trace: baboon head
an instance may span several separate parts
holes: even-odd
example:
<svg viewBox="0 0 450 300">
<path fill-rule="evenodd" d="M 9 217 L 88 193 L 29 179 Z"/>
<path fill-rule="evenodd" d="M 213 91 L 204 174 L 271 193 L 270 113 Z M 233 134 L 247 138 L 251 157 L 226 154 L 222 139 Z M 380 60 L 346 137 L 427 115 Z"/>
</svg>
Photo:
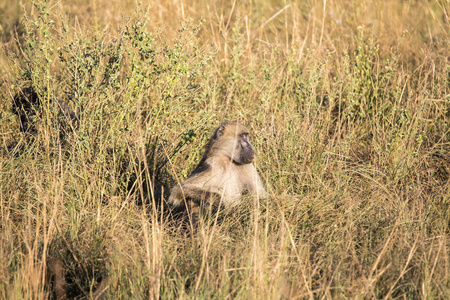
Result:
<svg viewBox="0 0 450 300">
<path fill-rule="evenodd" d="M 254 159 L 256 154 L 248 138 L 250 132 L 248 128 L 234 120 L 233 122 L 228 122 L 223 124 L 213 133 L 211 149 L 212 150 L 225 155 L 237 164 L 250 164 Z"/>
</svg>

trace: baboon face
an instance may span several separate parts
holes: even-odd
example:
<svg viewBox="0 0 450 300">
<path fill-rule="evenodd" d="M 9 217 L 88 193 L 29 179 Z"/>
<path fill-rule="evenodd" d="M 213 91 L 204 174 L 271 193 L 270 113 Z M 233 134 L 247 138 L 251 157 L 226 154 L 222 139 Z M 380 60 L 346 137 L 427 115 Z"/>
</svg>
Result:
<svg viewBox="0 0 450 300">
<path fill-rule="evenodd" d="M 256 154 L 250 142 L 248 137 L 250 132 L 246 127 L 241 124 L 237 122 L 229 122 L 219 127 L 215 133 L 216 143 L 216 147 L 224 152 L 228 157 L 232 159 L 234 163 L 241 164 L 247 164 L 251 163 L 254 159 Z"/>
<path fill-rule="evenodd" d="M 238 156 L 233 158 L 234 161 L 238 163 L 244 164 L 251 163 L 254 159 L 256 153 L 255 152 L 248 138 L 248 133 L 242 133 L 237 136 L 238 144 L 237 146 L 239 155 Z"/>
</svg>

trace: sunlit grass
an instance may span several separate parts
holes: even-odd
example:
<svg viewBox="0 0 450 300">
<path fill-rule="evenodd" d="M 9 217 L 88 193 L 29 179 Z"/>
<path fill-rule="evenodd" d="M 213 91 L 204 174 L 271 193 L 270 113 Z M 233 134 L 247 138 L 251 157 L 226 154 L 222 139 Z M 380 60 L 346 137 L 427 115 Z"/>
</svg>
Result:
<svg viewBox="0 0 450 300">
<path fill-rule="evenodd" d="M 0 172 L 0 299 L 40 298 L 198 298 L 237 299 L 369 298 L 444 299 L 450 297 L 449 226 L 450 123 L 449 4 L 445 1 L 312 1 L 308 2 L 246 1 L 166 1 L 68 1 L 18 5 L 14 0 L 0 6 L 0 32 L 3 45 L 0 54 L 0 125 L 1 129 Z M 211 131 L 224 121 L 237 119 L 251 127 L 251 140 L 257 152 L 256 164 L 270 197 L 258 205 L 247 199 L 243 205 L 201 225 L 194 234 L 183 229 L 163 204 L 173 184 L 186 178 L 197 164 Z"/>
</svg>

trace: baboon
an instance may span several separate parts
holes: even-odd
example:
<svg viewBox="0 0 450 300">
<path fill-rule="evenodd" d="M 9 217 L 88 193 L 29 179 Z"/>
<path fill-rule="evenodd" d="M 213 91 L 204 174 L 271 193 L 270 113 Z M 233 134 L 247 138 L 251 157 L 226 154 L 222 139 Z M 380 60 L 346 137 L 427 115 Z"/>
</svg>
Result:
<svg viewBox="0 0 450 300">
<path fill-rule="evenodd" d="M 244 194 L 249 194 L 256 198 L 261 199 L 266 197 L 266 192 L 260 176 L 252 163 L 256 154 L 248 138 L 249 132 L 248 128 L 236 121 L 232 121 L 223 124 L 215 130 L 206 145 L 202 159 L 191 175 L 183 182 L 173 187 L 168 201 L 175 209 L 186 211 L 192 218 L 195 225 L 199 214 L 206 212 L 216 212 L 220 208 L 228 208 L 240 203 Z"/>
<path fill-rule="evenodd" d="M 65 269 L 63 264 L 61 260 L 59 259 L 53 259 L 49 261 L 49 272 L 51 276 L 52 274 L 53 280 L 53 289 L 57 299 L 67 299 L 67 284 L 65 278 Z"/>
<path fill-rule="evenodd" d="M 20 121 L 20 132 L 26 132 L 33 135 L 36 134 L 36 118 L 43 106 L 43 102 L 33 87 L 23 87 L 14 96 L 12 104 L 12 112 L 18 116 Z M 72 110 L 67 101 L 53 99 L 50 101 L 56 101 L 59 108 L 58 111 L 58 115 L 64 118 L 59 118 L 60 128 L 66 131 L 68 130 L 73 131 L 79 127 L 79 120 L 80 110 L 78 107 L 77 111 Z"/>
</svg>

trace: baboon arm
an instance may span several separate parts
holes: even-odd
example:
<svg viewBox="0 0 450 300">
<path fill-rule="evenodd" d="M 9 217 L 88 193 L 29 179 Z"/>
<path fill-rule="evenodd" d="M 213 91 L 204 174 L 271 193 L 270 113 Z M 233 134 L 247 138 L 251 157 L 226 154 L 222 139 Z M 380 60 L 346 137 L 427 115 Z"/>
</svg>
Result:
<svg viewBox="0 0 450 300">
<path fill-rule="evenodd" d="M 260 176 L 257 174 L 258 178 L 257 176 L 256 190 L 255 194 L 261 199 L 263 199 L 267 198 L 267 193 L 265 189 L 264 185 Z"/>
<path fill-rule="evenodd" d="M 258 179 L 258 181 L 248 186 L 248 188 L 247 188 L 249 192 L 253 197 L 257 197 L 259 199 L 265 199 L 267 196 L 266 190 L 265 189 L 261 181 L 261 180 Z"/>
<path fill-rule="evenodd" d="M 260 199 L 263 199 L 267 197 L 267 195 L 263 182 L 256 169 L 253 165 L 249 165 L 247 170 L 245 174 L 248 175 L 244 178 L 246 179 L 245 183 L 245 187 L 251 195 Z"/>
<path fill-rule="evenodd" d="M 200 187 L 193 185 L 189 184 L 187 185 L 183 184 L 181 185 L 177 185 L 172 189 L 171 194 L 169 198 L 169 203 L 175 206 L 181 206 L 185 204 L 186 200 L 190 200 L 199 206 L 204 200 L 204 203 L 212 203 L 221 198 L 221 196 L 217 193 L 204 190 Z"/>
</svg>

